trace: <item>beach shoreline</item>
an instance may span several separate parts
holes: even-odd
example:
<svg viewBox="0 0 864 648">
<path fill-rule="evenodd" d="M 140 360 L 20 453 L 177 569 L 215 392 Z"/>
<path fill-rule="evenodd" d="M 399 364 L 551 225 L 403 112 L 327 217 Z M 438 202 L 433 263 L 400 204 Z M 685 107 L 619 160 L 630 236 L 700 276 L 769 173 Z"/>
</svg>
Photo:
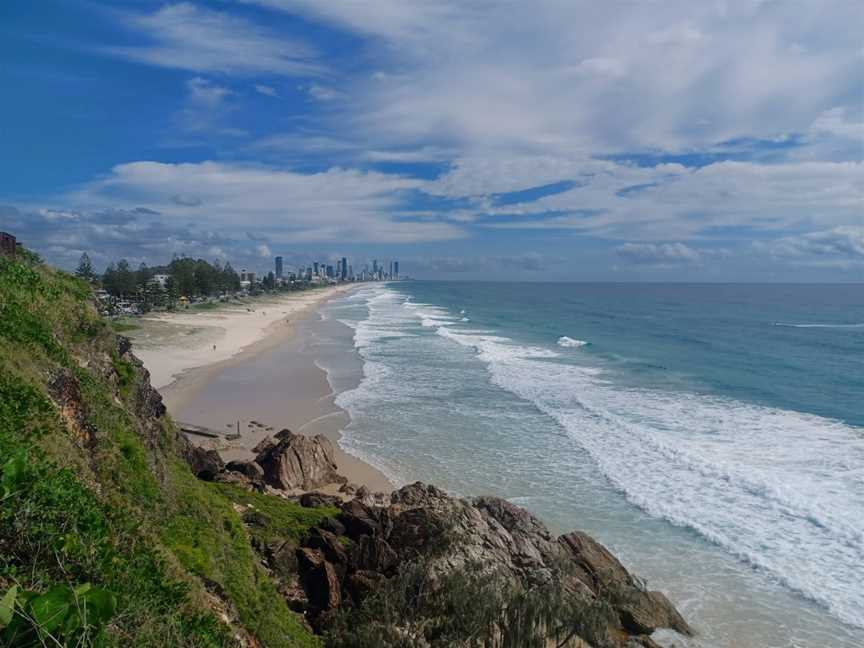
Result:
<svg viewBox="0 0 864 648">
<path fill-rule="evenodd" d="M 338 469 L 350 482 L 374 492 L 390 492 L 394 486 L 380 470 L 343 450 L 339 444 L 341 432 L 350 422 L 349 414 L 335 403 L 336 397 L 327 376 L 308 349 L 308 337 L 314 333 L 318 311 L 328 300 L 345 294 L 353 285 L 308 294 L 313 298 L 278 300 L 257 303 L 257 311 L 270 311 L 263 323 L 237 309 L 154 318 L 157 328 L 164 324 L 192 327 L 197 331 L 180 340 L 184 347 L 172 342 L 177 337 L 163 336 L 161 345 L 145 328 L 131 336 L 137 354 L 156 378 L 152 381 L 162 395 L 169 413 L 176 421 L 200 426 L 227 434 L 240 434 L 240 439 L 191 437 L 193 443 L 218 450 L 226 461 L 254 458 L 253 448 L 264 438 L 283 428 L 311 436 L 322 434 L 333 443 Z M 221 354 L 208 349 L 218 331 L 200 331 L 206 327 L 223 328 Z M 254 326 L 241 334 L 238 329 L 251 320 Z M 136 342 L 146 340 L 143 350 Z M 278 363 L 271 361 L 278 351 Z M 244 376 L 238 385 L 237 374 Z"/>
</svg>

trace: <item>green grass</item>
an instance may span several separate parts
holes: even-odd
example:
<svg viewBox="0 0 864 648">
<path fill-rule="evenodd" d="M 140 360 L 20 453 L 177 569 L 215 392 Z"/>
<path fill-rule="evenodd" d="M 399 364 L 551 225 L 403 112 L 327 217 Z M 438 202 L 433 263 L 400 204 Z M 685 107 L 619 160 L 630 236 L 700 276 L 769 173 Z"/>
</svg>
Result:
<svg viewBox="0 0 864 648">
<path fill-rule="evenodd" d="M 259 559 L 252 548 L 249 534 L 240 515 L 231 504 L 241 498 L 226 497 L 216 485 L 194 479 L 185 466 L 175 462 L 170 472 L 175 498 L 176 512 L 167 519 L 162 533 L 163 539 L 187 569 L 209 580 L 220 583 L 236 606 L 240 617 L 246 627 L 268 646 L 317 646 L 319 642 L 304 629 L 276 589 L 275 585 L 259 566 Z M 280 511 L 280 521 L 290 519 L 293 512 L 283 511 L 277 498 L 259 494 L 259 498 L 276 501 L 271 509 Z M 300 532 L 302 526 L 295 520 L 290 527 Z M 296 520 L 303 519 L 298 511 Z"/>
<path fill-rule="evenodd" d="M 142 329 L 140 325 L 131 323 L 127 321 L 114 320 L 110 322 L 111 329 L 118 333 L 123 333 L 137 330 Z"/>
<path fill-rule="evenodd" d="M 142 376 L 135 365 L 117 355 L 115 334 L 88 301 L 89 288 L 77 279 L 37 264 L 0 258 L 0 484 L 14 484 L 14 489 L 0 488 L 0 597 L 12 583 L 36 592 L 91 583 L 116 595 L 119 607 L 105 630 L 81 646 L 148 646 L 215 647 L 236 645 L 235 631 L 217 618 L 224 610 L 267 648 L 288 648 L 320 645 L 288 608 L 252 547 L 252 536 L 232 503 L 246 503 L 251 494 L 197 480 L 177 456 L 176 433 L 169 418 L 144 422 L 134 414 Z M 251 532 L 262 537 L 296 539 L 327 511 L 308 511 L 284 501 L 255 494 L 254 506 L 265 514 L 268 524 Z M 83 404 L 76 416 L 83 417 L 94 438 L 82 446 L 78 418 L 63 419 L 48 396 L 47 381 L 61 369 L 77 379 Z M 224 601 L 214 605 L 214 593 Z"/>
<path fill-rule="evenodd" d="M 208 487 L 232 502 L 247 507 L 246 519 L 252 535 L 265 544 L 286 539 L 298 541 L 308 534 L 311 529 L 326 518 L 335 516 L 339 510 L 333 507 L 313 508 L 305 508 L 281 498 L 245 490 L 232 484 L 208 483 Z"/>
</svg>

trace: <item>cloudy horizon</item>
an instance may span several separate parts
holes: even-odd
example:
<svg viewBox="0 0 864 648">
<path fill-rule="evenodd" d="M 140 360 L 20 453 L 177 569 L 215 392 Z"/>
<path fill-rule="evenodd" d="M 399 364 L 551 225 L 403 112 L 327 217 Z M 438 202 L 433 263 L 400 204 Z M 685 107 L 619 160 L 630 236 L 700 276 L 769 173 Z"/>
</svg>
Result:
<svg viewBox="0 0 864 648">
<path fill-rule="evenodd" d="M 5 147 L 0 188 L 0 228 L 13 232 L 52 263 L 69 269 L 85 251 L 100 269 L 111 259 L 158 264 L 183 254 L 264 269 L 277 253 L 299 263 L 312 258 L 400 259 L 404 272 L 423 278 L 503 278 L 606 281 L 864 281 L 864 10 L 855 2 L 752 1 L 635 3 L 381 0 L 319 3 L 312 0 L 264 0 L 165 2 L 139 1 L 115 5 L 57 2 L 4 6 L 2 75 L 10 95 L 0 106 Z"/>
</svg>

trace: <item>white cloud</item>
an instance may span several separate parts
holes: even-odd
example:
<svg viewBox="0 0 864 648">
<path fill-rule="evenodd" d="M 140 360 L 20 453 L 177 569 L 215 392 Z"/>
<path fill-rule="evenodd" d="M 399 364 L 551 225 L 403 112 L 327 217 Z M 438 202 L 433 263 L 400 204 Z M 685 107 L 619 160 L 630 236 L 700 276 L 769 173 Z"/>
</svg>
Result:
<svg viewBox="0 0 864 648">
<path fill-rule="evenodd" d="M 326 102 L 340 99 L 344 99 L 346 95 L 340 91 L 333 88 L 318 84 L 311 84 L 307 90 L 310 96 L 317 100 Z"/>
<path fill-rule="evenodd" d="M 720 162 L 696 169 L 674 164 L 640 167 L 576 156 L 558 157 L 548 155 L 493 158 L 467 158 L 459 160 L 452 170 L 426 188 L 430 192 L 450 197 L 471 196 L 475 202 L 474 211 L 499 217 L 487 227 L 510 229 L 571 229 L 610 239 L 658 241 L 716 238 L 746 238 L 754 232 L 782 233 L 789 230 L 812 230 L 860 224 L 864 197 L 864 162 L 802 162 L 770 165 L 751 162 Z M 496 207 L 487 196 L 568 180 L 576 182 L 572 189 L 527 202 Z"/>
<path fill-rule="evenodd" d="M 245 131 L 229 126 L 227 121 L 233 107 L 229 103 L 230 99 L 237 94 L 227 87 L 213 82 L 202 77 L 194 77 L 186 82 L 187 94 L 186 104 L 179 114 L 178 119 L 180 128 L 185 132 L 191 134 L 215 134 L 231 136 L 237 136 L 246 135 Z"/>
<path fill-rule="evenodd" d="M 642 265 L 656 265 L 663 266 L 699 263 L 702 258 L 698 251 L 679 242 L 675 243 L 652 244 L 648 243 L 626 243 L 616 248 L 616 254 L 631 263 Z"/>
<path fill-rule="evenodd" d="M 279 97 L 277 90 L 271 86 L 260 84 L 255 84 L 254 88 L 258 93 L 268 97 L 277 98 Z"/>
<path fill-rule="evenodd" d="M 242 165 L 212 162 L 173 164 L 136 162 L 115 166 L 109 175 L 86 185 L 62 198 L 63 203 L 89 210 L 111 207 L 145 206 L 162 214 L 163 219 L 182 222 L 190 218 L 200 227 L 218 230 L 227 236 L 251 231 L 265 238 L 271 246 L 276 243 L 331 241 L 402 243 L 460 238 L 465 235 L 462 229 L 450 223 L 432 219 L 419 220 L 403 217 L 401 193 L 422 187 L 422 181 L 396 175 L 332 168 L 324 172 L 307 174 L 258 165 Z M 194 196 L 195 201 L 177 200 L 177 196 Z"/>
<path fill-rule="evenodd" d="M 382 0 L 370 3 L 303 0 L 246 0 L 256 4 L 323 20 L 368 38 L 383 72 L 375 78 L 358 77 L 352 89 L 350 129 L 362 126 L 389 144 L 405 145 L 440 141 L 457 142 L 469 153 L 501 154 L 511 150 L 572 150 L 574 146 L 607 151 L 643 149 L 680 150 L 710 146 L 718 142 L 743 137 L 771 138 L 779 133 L 805 132 L 821 113 L 845 101 L 850 105 L 857 99 L 849 90 L 860 86 L 860 44 L 861 14 L 855 3 L 837 0 L 815 4 L 763 2 L 703 3 L 676 0 L 660 3 L 608 3 L 600 7 L 591 0 L 548 0 L 502 6 L 483 1 Z"/>
<path fill-rule="evenodd" d="M 856 227 L 850 226 L 833 228 L 829 230 L 813 232 L 801 235 L 784 237 L 765 243 L 760 243 L 756 246 L 757 250 L 767 252 L 778 257 L 785 257 L 800 260 L 814 259 L 820 261 L 827 259 L 838 261 L 855 261 L 859 263 L 864 263 L 864 221 Z"/>
<path fill-rule="evenodd" d="M 215 72 L 253 75 L 268 74 L 295 76 L 319 75 L 324 71 L 313 50 L 302 43 L 273 34 L 243 19 L 230 14 L 201 8 L 185 1 L 174 5 L 166 5 L 153 13 L 117 13 L 123 25 L 144 35 L 151 43 L 144 45 L 104 48 L 109 53 L 152 65 L 202 72 Z"/>
</svg>

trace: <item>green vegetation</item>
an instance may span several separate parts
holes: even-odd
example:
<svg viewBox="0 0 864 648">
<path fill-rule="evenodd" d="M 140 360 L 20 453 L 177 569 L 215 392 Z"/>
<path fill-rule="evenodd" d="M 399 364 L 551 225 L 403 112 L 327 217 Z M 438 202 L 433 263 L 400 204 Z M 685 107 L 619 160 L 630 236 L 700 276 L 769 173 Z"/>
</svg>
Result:
<svg viewBox="0 0 864 648">
<path fill-rule="evenodd" d="M 428 558 L 403 565 L 399 572 L 363 602 L 360 608 L 342 610 L 336 617 L 327 636 L 327 647 L 332 648 L 413 648 L 418 645 L 434 648 L 544 648 L 564 645 L 577 636 L 597 646 L 604 645 L 607 627 L 614 616 L 608 603 L 574 595 L 557 579 L 527 590 L 505 575 L 484 570 L 482 565 L 472 564 L 438 577 L 433 564 Z"/>
<path fill-rule="evenodd" d="M 120 298 L 142 297 L 150 301 L 168 298 L 175 300 L 181 296 L 210 296 L 240 290 L 240 278 L 229 263 L 223 266 L 219 263 L 211 264 L 207 260 L 176 257 L 168 265 L 151 267 L 142 264 L 137 270 L 133 270 L 125 259 L 109 264 L 101 278 L 103 287 L 110 295 Z M 79 268 L 79 275 L 83 278 L 96 279 L 91 269 L 87 273 L 86 266 L 90 261 L 83 256 Z M 164 290 L 153 285 L 152 278 L 156 275 L 170 275 Z"/>
<path fill-rule="evenodd" d="M 115 320 L 110 322 L 111 327 L 115 332 L 120 333 L 131 332 L 129 331 L 139 330 L 142 326 L 126 321 L 119 320 Z"/>
<path fill-rule="evenodd" d="M 288 502 L 197 480 L 179 457 L 178 435 L 169 419 L 140 412 L 147 388 L 136 365 L 118 354 L 116 336 L 91 305 L 86 281 L 46 268 L 28 255 L 16 261 L 0 257 L 0 646 L 143 646 L 215 647 L 237 645 L 241 636 L 251 634 L 269 648 L 319 645 L 284 601 L 253 551 L 253 535 L 297 539 L 326 512 L 304 510 Z M 249 531 L 234 502 L 260 510 L 267 523 Z"/>
<path fill-rule="evenodd" d="M 211 483 L 206 485 L 248 510 L 243 515 L 253 536 L 263 544 L 267 544 L 277 541 L 292 540 L 299 541 L 312 528 L 328 517 L 335 516 L 339 511 L 335 508 L 304 508 L 286 500 L 255 492 L 247 491 L 232 484 Z"/>
</svg>

